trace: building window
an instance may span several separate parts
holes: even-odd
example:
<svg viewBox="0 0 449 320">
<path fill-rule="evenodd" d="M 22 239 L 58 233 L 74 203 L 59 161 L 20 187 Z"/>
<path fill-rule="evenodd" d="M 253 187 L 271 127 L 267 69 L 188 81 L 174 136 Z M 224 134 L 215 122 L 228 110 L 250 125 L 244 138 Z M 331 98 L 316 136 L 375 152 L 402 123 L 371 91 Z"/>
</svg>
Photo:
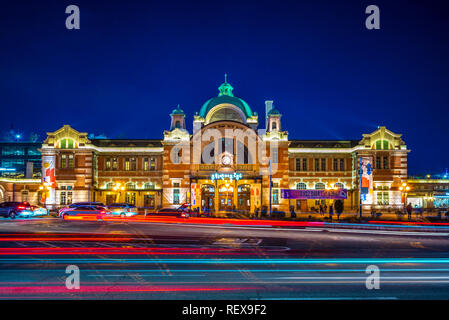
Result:
<svg viewBox="0 0 449 320">
<path fill-rule="evenodd" d="M 333 171 L 338 171 L 338 159 L 335 159 L 334 157 L 333 162 Z"/>
<path fill-rule="evenodd" d="M 156 170 L 156 159 L 152 157 L 151 159 L 150 157 L 150 170 L 152 171 Z"/>
<path fill-rule="evenodd" d="M 60 148 L 63 149 L 73 149 L 74 147 L 74 140 L 72 139 L 62 139 L 60 142 Z"/>
<path fill-rule="evenodd" d="M 136 193 L 132 192 L 126 192 L 125 197 L 125 201 L 126 203 L 131 205 L 135 205 L 136 201 Z"/>
<path fill-rule="evenodd" d="M 320 182 L 319 182 L 315 184 L 315 189 L 318 190 L 324 190 L 325 188 L 325 184 Z"/>
<path fill-rule="evenodd" d="M 132 157 L 134 158 L 131 158 L 130 169 L 132 171 L 136 171 L 137 169 L 137 162 L 136 158 Z"/>
<path fill-rule="evenodd" d="M 296 171 L 301 171 L 301 160 L 300 158 L 296 158 Z"/>
<path fill-rule="evenodd" d="M 72 203 L 72 196 L 73 196 L 72 192 L 73 188 L 72 186 L 64 185 L 62 186 L 60 186 L 61 191 L 60 194 L 60 205 L 67 205 Z"/>
<path fill-rule="evenodd" d="M 381 169 L 381 157 L 377 156 L 376 159 L 376 167 L 377 169 Z"/>
<path fill-rule="evenodd" d="M 340 159 L 340 171 L 345 171 L 345 164 L 344 161 L 345 163 L 344 159 Z"/>
<path fill-rule="evenodd" d="M 320 159 L 316 158 L 315 161 L 315 171 L 319 171 L 320 169 Z"/>
<path fill-rule="evenodd" d="M 61 154 L 61 161 L 60 168 L 67 168 L 67 155 L 63 154 L 62 156 Z"/>
<path fill-rule="evenodd" d="M 16 156 L 20 156 L 25 155 L 25 149 L 21 147 L 3 147 L 2 150 L 2 155 L 8 156 L 12 156 L 12 155 Z"/>
<path fill-rule="evenodd" d="M 273 189 L 272 192 L 272 204 L 277 205 L 279 204 L 279 189 Z"/>
<path fill-rule="evenodd" d="M 173 163 L 176 164 L 180 164 L 181 162 L 181 149 L 179 148 L 174 148 L 173 151 Z"/>
<path fill-rule="evenodd" d="M 337 182 L 336 184 L 335 182 L 335 187 L 338 189 L 344 189 L 344 184 L 339 182 Z"/>
<path fill-rule="evenodd" d="M 377 204 L 380 205 L 389 205 L 389 192 L 377 192 Z"/>
<path fill-rule="evenodd" d="M 144 189 L 145 189 L 149 190 L 154 189 L 154 184 L 152 182 L 148 182 L 144 184 Z"/>
<path fill-rule="evenodd" d="M 71 155 L 68 155 L 68 168 L 74 168 L 74 158 L 73 154 L 69 154 Z"/>
<path fill-rule="evenodd" d="M 301 182 L 296 184 L 296 189 L 299 190 L 306 190 L 307 188 L 307 187 L 306 183 Z"/>
<path fill-rule="evenodd" d="M 272 123 L 272 130 L 276 130 L 277 128 L 277 124 L 274 120 Z"/>
<path fill-rule="evenodd" d="M 176 121 L 175 124 L 175 128 L 180 128 L 180 121 Z"/>
<path fill-rule="evenodd" d="M 106 189 L 108 190 L 112 190 L 114 186 L 114 183 L 112 182 L 110 182 L 106 184 Z"/>
<path fill-rule="evenodd" d="M 130 171 L 130 160 L 129 158 L 125 158 L 125 171 Z"/>
<path fill-rule="evenodd" d="M 118 170 L 118 160 L 117 158 L 113 158 L 112 161 L 112 170 Z"/>
<path fill-rule="evenodd" d="M 388 161 L 389 163 L 388 159 L 389 161 L 388 157 L 383 157 L 383 169 L 387 169 L 389 168 Z"/>
<path fill-rule="evenodd" d="M 307 160 L 308 159 L 304 158 L 302 160 L 302 167 L 303 171 L 307 171 Z"/>
<path fill-rule="evenodd" d="M 105 165 L 105 170 L 111 170 L 111 158 L 106 158 Z"/>
<path fill-rule="evenodd" d="M 275 148 L 273 149 L 272 150 L 272 162 L 274 163 L 278 163 L 278 150 L 279 149 Z"/>
<path fill-rule="evenodd" d="M 143 161 L 144 166 L 143 167 L 144 171 L 148 171 L 149 169 L 149 158 L 144 158 L 144 163 Z"/>
<path fill-rule="evenodd" d="M 126 189 L 129 190 L 135 190 L 136 188 L 136 184 L 131 182 L 126 184 Z"/>
<path fill-rule="evenodd" d="M 180 190 L 179 188 L 180 184 L 178 183 L 174 183 L 173 186 L 174 186 L 173 193 L 173 204 L 180 204 Z"/>
<path fill-rule="evenodd" d="M 326 159 L 324 158 L 322 159 L 321 160 L 321 171 L 326 171 Z"/>
</svg>

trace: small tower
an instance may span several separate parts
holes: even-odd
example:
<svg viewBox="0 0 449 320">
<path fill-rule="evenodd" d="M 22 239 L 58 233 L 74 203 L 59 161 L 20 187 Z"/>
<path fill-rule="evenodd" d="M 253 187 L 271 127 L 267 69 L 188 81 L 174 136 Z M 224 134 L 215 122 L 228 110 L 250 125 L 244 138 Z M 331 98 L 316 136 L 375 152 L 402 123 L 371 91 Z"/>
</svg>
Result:
<svg viewBox="0 0 449 320">
<path fill-rule="evenodd" d="M 269 111 L 268 111 L 266 116 L 267 118 L 267 126 L 266 131 L 270 132 L 274 131 L 278 131 L 279 133 L 282 129 L 281 128 L 281 116 L 282 116 L 278 109 L 273 106 L 272 105 Z"/>
<path fill-rule="evenodd" d="M 171 123 L 170 130 L 173 130 L 177 128 L 181 129 L 185 129 L 185 114 L 183 110 L 181 109 L 180 108 L 179 103 L 175 109 L 174 109 L 170 115 L 171 117 Z"/>
</svg>

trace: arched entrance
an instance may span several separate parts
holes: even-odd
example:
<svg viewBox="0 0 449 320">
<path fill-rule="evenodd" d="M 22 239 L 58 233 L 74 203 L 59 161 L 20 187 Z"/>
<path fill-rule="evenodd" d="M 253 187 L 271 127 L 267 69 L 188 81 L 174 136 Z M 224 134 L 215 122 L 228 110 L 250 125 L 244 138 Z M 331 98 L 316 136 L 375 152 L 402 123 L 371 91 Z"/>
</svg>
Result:
<svg viewBox="0 0 449 320">
<path fill-rule="evenodd" d="M 219 190 L 219 210 L 222 211 L 231 211 L 233 208 L 233 198 L 234 190 L 232 186 L 229 183 L 220 185 Z"/>
<path fill-rule="evenodd" d="M 213 212 L 214 210 L 215 189 L 214 185 L 205 184 L 201 186 L 201 202 L 202 212 Z"/>
<path fill-rule="evenodd" d="M 251 207 L 250 196 L 251 187 L 249 184 L 246 184 L 238 186 L 238 210 L 243 211 L 249 212 Z"/>
</svg>

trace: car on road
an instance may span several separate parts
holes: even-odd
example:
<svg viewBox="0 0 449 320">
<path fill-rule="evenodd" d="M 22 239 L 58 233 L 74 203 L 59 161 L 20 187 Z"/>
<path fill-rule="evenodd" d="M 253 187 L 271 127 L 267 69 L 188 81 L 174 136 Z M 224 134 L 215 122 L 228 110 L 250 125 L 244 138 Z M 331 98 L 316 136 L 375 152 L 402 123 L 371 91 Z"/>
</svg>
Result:
<svg viewBox="0 0 449 320">
<path fill-rule="evenodd" d="M 22 213 L 22 211 L 27 210 L 31 210 L 31 205 L 27 202 L 4 202 L 0 204 L 0 216 L 7 217 L 14 219 Z"/>
<path fill-rule="evenodd" d="M 94 216 L 99 220 L 100 220 L 106 216 L 111 214 L 112 213 L 103 206 L 95 205 L 85 205 L 83 206 L 77 206 L 70 208 L 69 208 L 62 213 L 61 216 L 62 219 L 67 219 L 68 217 L 77 216 L 83 216 L 90 217 Z"/>
<path fill-rule="evenodd" d="M 19 214 L 20 217 L 28 218 L 32 217 L 48 215 L 48 210 L 45 208 L 39 206 L 31 205 L 29 208 L 22 210 Z"/>
<path fill-rule="evenodd" d="M 119 215 L 122 217 L 128 217 L 133 216 L 138 214 L 138 210 L 136 206 L 125 203 L 115 203 L 108 205 L 106 208 L 110 211 L 112 215 Z"/>
<path fill-rule="evenodd" d="M 191 213 L 190 207 L 189 209 L 188 206 L 182 205 L 180 207 L 176 208 L 164 208 L 157 210 L 153 213 L 152 213 L 148 215 L 161 216 L 173 216 L 181 218 L 189 218 Z"/>
<path fill-rule="evenodd" d="M 67 206 L 60 209 L 58 215 L 60 217 L 62 217 L 63 213 L 71 209 L 82 206 L 89 206 L 93 205 L 96 206 L 100 206 L 105 207 L 105 205 L 103 203 L 99 202 L 76 202 L 78 203 L 73 203 Z"/>
</svg>

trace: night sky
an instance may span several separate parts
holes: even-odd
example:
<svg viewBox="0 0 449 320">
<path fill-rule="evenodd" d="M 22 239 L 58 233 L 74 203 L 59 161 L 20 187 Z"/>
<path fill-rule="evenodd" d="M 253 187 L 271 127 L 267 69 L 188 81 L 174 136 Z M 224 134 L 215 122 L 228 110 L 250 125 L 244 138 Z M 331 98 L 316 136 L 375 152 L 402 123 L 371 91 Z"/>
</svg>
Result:
<svg viewBox="0 0 449 320">
<path fill-rule="evenodd" d="M 80 131 L 105 135 L 111 138 L 161 138 L 170 124 L 169 114 L 178 103 L 187 114 L 187 126 L 191 131 L 193 116 L 205 101 L 216 95 L 226 73 L 236 96 L 244 99 L 259 116 L 259 122 L 264 125 L 264 100 L 271 100 L 282 113 L 283 128 L 289 132 L 290 139 L 358 139 L 382 125 L 397 133 L 402 133 L 409 150 L 409 173 L 440 172 L 449 166 L 448 154 L 449 50 L 448 39 L 449 29 L 448 8 L 443 1 L 338 1 L 334 0 L 280 1 L 166 1 L 88 1 L 3 1 L 0 10 L 0 104 L 1 110 L 0 129 L 6 130 L 12 126 L 26 134 L 36 131 L 43 140 L 46 133 L 68 124 Z M 71 4 L 79 5 L 81 13 L 81 30 L 66 30 L 65 25 L 65 7 Z M 381 13 L 381 30 L 365 29 L 365 8 L 371 4 L 379 5 Z"/>
</svg>

